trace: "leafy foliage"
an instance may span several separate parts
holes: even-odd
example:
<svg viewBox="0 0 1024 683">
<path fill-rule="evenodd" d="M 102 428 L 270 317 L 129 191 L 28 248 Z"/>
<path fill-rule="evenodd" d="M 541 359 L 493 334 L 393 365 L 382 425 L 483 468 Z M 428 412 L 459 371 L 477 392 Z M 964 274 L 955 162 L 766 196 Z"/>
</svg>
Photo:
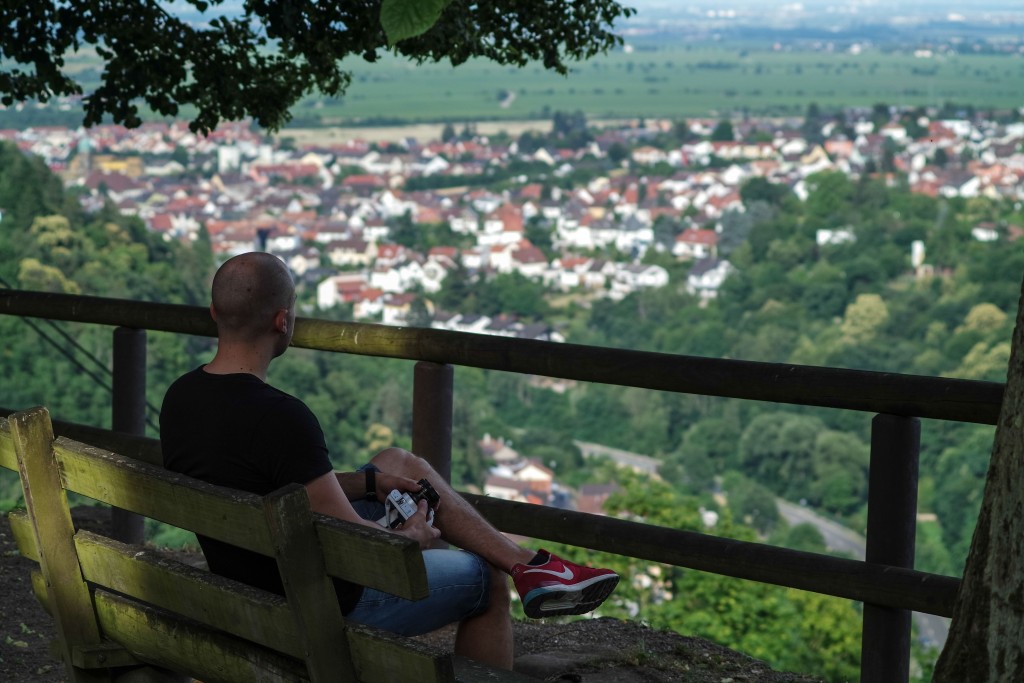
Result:
<svg viewBox="0 0 1024 683">
<path fill-rule="evenodd" d="M 1024 265 L 1024 251 L 1014 242 L 974 242 L 969 231 L 980 219 L 1005 227 L 1024 224 L 1024 216 L 1012 205 L 985 199 L 968 201 L 923 197 L 869 178 L 852 183 L 828 174 L 810 179 L 808 204 L 753 181 L 742 189 L 748 212 L 723 219 L 732 241 L 728 258 L 737 268 L 716 301 L 702 303 L 684 291 L 686 266 L 673 265 L 672 285 L 614 300 L 550 310 L 539 286 L 511 275 L 473 284 L 464 268 L 450 275 L 435 303 L 447 310 L 509 312 L 564 324 L 578 343 L 717 357 L 727 357 L 1003 381 L 1005 377 L 1012 318 Z M 454 438 L 454 479 L 464 485 L 480 485 L 486 470 L 476 443 L 484 433 L 514 437 L 522 453 L 552 465 L 563 483 L 618 482 L 626 488 L 611 509 L 677 528 L 701 529 L 698 507 L 718 510 L 723 518 L 715 533 L 761 539 L 800 549 L 820 550 L 820 540 L 806 528 L 789 528 L 772 512 L 775 495 L 806 502 L 856 527 L 863 526 L 870 415 L 588 385 L 557 394 L 520 375 L 457 368 Z M 188 247 L 154 238 L 139 221 L 108 208 L 87 216 L 40 162 L 25 157 L 10 145 L 0 145 L 0 205 L 5 208 L 0 236 L 0 273 L 12 286 L 204 305 L 213 264 L 208 242 Z M 858 621 L 855 608 L 812 596 L 689 572 L 650 569 L 610 558 L 610 565 L 647 581 L 616 608 L 656 623 L 713 637 L 779 665 L 844 679 L 857 661 L 847 633 Z M 322 423 L 337 467 L 359 465 L 385 442 L 408 447 L 411 421 L 411 363 L 294 350 L 272 365 L 270 382 L 306 399 Z M 961 570 L 978 509 L 994 431 L 991 427 L 927 421 L 922 426 L 920 510 L 935 514 L 920 523 L 917 568 L 954 575 Z M 4 400 L 11 408 L 45 402 L 59 419 L 108 425 L 109 397 L 87 374 L 42 344 L 36 333 L 19 320 L 0 315 L 0 370 L 6 378 Z M 150 333 L 149 398 L 157 404 L 171 379 L 209 358 L 213 341 Z M 644 483 L 640 496 L 630 478 L 606 462 L 582 461 L 571 440 L 592 441 L 661 458 L 664 483 Z M 110 330 L 83 327 L 73 332 L 81 346 L 105 362 L 110 353 Z M 803 615 L 801 624 L 786 628 L 805 644 L 780 651 L 775 622 Z M 910 244 L 924 240 L 933 270 L 917 272 L 910 264 Z M 817 244 L 818 229 L 849 230 L 852 242 Z M 807 652 L 829 652 L 835 664 L 799 659 Z M 688 600 L 660 600 L 659 591 Z M 831 186 L 838 197 L 816 196 Z M 746 619 L 729 611 L 739 604 Z"/>
<path fill-rule="evenodd" d="M 579 562 L 587 562 L 616 569 L 624 578 L 609 601 L 600 608 L 601 615 L 640 620 L 652 626 L 704 637 L 771 663 L 773 668 L 814 674 L 830 681 L 856 680 L 859 674 L 861 616 L 858 607 L 850 601 L 697 571 L 666 566 L 608 554 L 554 545 L 549 550 Z M 732 509 L 722 508 L 719 523 L 714 529 L 705 529 L 697 513 L 699 507 L 712 504 L 695 498 L 670 485 L 621 470 L 614 475 L 622 489 L 605 503 L 605 513 L 668 528 L 709 533 L 745 540 L 754 540 L 754 531 L 732 521 Z"/>
<path fill-rule="evenodd" d="M 0 24 L 6 28 L 0 43 L 0 100 L 4 105 L 34 99 L 44 102 L 56 96 L 82 95 L 86 88 L 64 67 L 68 55 L 90 46 L 105 63 L 98 87 L 84 95 L 85 125 L 99 124 L 107 116 L 132 128 L 141 124 L 139 102 L 162 116 L 178 116 L 186 107 L 194 108 L 193 131 L 210 132 L 219 121 L 251 117 L 267 129 L 277 129 L 290 119 L 289 109 L 305 94 L 315 91 L 334 98 L 345 93 L 353 75 L 341 62 L 352 55 L 374 63 L 387 48 L 417 63 L 447 60 L 456 66 L 478 56 L 502 64 L 521 66 L 539 60 L 545 68 L 566 74 L 568 61 L 586 59 L 622 42 L 611 30 L 613 23 L 634 13 L 613 0 L 580 3 L 567 0 L 507 0 L 480 4 L 466 0 L 378 0 L 373 2 L 257 1 L 244 3 L 240 13 L 217 12 L 221 0 L 187 0 L 201 18 L 196 23 L 168 11 L 164 5 L 143 0 L 114 3 L 98 0 L 74 2 L 48 1 L 0 4 Z"/>
</svg>

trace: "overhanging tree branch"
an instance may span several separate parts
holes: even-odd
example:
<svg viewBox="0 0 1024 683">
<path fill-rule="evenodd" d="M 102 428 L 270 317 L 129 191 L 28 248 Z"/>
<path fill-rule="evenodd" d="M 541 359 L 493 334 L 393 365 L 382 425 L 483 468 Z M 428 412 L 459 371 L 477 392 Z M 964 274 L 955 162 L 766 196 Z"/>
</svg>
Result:
<svg viewBox="0 0 1024 683">
<path fill-rule="evenodd" d="M 472 0 L 247 0 L 240 15 L 229 16 L 219 10 L 220 1 L 188 0 L 202 15 L 203 23 L 187 21 L 168 12 L 154 0 L 38 0 L 34 2 L 0 2 L 0 102 L 6 105 L 29 100 L 48 101 L 57 96 L 84 95 L 85 125 L 95 125 L 107 117 L 132 128 L 141 124 L 140 106 L 164 116 L 178 116 L 181 106 L 192 105 L 197 112 L 189 127 L 206 134 L 221 121 L 251 117 L 262 127 L 275 131 L 290 119 L 289 109 L 303 96 L 314 91 L 333 97 L 345 94 L 353 75 L 339 63 L 352 55 L 374 63 L 387 49 L 416 63 L 448 61 L 455 66 L 477 57 L 505 65 L 523 66 L 535 60 L 557 73 L 566 74 L 570 63 L 607 51 L 623 42 L 612 30 L 614 23 L 635 13 L 614 0 L 495 0 L 481 4 Z M 65 68 L 65 57 L 92 47 L 104 63 L 99 86 L 89 93 Z"/>
</svg>

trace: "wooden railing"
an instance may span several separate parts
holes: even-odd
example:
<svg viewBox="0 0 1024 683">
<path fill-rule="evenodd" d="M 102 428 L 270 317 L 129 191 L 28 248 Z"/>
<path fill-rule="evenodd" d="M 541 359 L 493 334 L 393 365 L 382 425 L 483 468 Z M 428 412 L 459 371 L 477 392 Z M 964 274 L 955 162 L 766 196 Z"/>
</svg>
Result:
<svg viewBox="0 0 1024 683">
<path fill-rule="evenodd" d="M 544 507 L 509 502 L 468 494 L 467 498 L 502 531 L 658 562 L 857 600 L 864 602 L 861 681 L 908 681 L 912 611 L 950 617 L 960 580 L 913 570 L 921 418 L 996 424 L 1004 387 L 998 383 L 653 353 L 440 331 L 299 318 L 292 345 L 324 351 L 414 360 L 413 449 L 447 476 L 450 470 L 454 365 L 665 391 L 877 413 L 872 421 L 866 559 L 862 562 Z M 212 337 L 217 332 L 206 308 L 9 290 L 0 292 L 0 314 L 115 326 L 114 432 L 55 422 L 56 432 L 148 460 L 159 460 L 159 444 L 143 437 L 142 407 L 144 403 L 145 329 Z M 130 519 L 120 520 L 127 541 L 142 529 Z"/>
</svg>

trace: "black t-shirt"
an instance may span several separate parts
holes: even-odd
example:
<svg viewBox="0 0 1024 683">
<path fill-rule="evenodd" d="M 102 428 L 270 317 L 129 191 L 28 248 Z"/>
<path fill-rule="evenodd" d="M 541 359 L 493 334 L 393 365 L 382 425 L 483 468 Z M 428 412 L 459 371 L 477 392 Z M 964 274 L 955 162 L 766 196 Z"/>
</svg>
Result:
<svg viewBox="0 0 1024 683">
<path fill-rule="evenodd" d="M 201 367 L 184 375 L 173 383 L 165 395 L 160 416 L 161 445 L 165 468 L 214 484 L 264 495 L 290 483 L 305 484 L 333 470 L 322 430 L 316 418 L 302 401 L 267 384 L 253 375 L 244 373 L 225 375 L 208 374 Z M 285 594 L 274 559 L 199 535 L 199 541 L 211 571 L 278 594 Z M 343 612 L 351 610 L 361 593 L 361 586 L 334 580 Z"/>
</svg>

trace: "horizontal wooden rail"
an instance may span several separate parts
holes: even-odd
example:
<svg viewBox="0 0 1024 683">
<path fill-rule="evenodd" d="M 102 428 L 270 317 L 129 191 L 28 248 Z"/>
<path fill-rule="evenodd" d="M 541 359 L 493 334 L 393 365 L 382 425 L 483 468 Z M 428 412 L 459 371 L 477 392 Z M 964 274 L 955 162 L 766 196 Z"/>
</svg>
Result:
<svg viewBox="0 0 1024 683">
<path fill-rule="evenodd" d="M 295 346 L 326 351 L 423 361 L 681 393 L 835 408 L 886 414 L 988 424 L 996 424 L 1004 388 L 1002 383 L 940 378 L 912 375 L 654 353 L 437 330 L 306 319 L 299 319 L 293 341 Z M 5 314 L 119 326 L 215 337 L 215 328 L 206 308 L 70 295 L 4 290 L 0 292 L 0 314 Z"/>
<path fill-rule="evenodd" d="M 507 501 L 464 492 L 465 497 L 496 527 L 507 533 L 598 550 L 629 557 L 804 590 L 881 605 L 948 617 L 952 615 L 959 579 L 930 573 L 747 542 L 555 508 Z"/>
<path fill-rule="evenodd" d="M 542 506 L 511 502 L 469 493 L 462 494 L 492 523 L 503 532 L 603 551 L 644 560 L 704 571 L 941 616 L 951 616 L 959 579 L 916 571 L 764 545 Z M 116 447 L 121 440 L 146 452 L 158 452 L 159 444 L 155 440 L 105 432 L 105 447 Z M 0 453 L 7 441 L 0 438 Z M 335 558 L 340 565 L 344 558 Z"/>
</svg>

